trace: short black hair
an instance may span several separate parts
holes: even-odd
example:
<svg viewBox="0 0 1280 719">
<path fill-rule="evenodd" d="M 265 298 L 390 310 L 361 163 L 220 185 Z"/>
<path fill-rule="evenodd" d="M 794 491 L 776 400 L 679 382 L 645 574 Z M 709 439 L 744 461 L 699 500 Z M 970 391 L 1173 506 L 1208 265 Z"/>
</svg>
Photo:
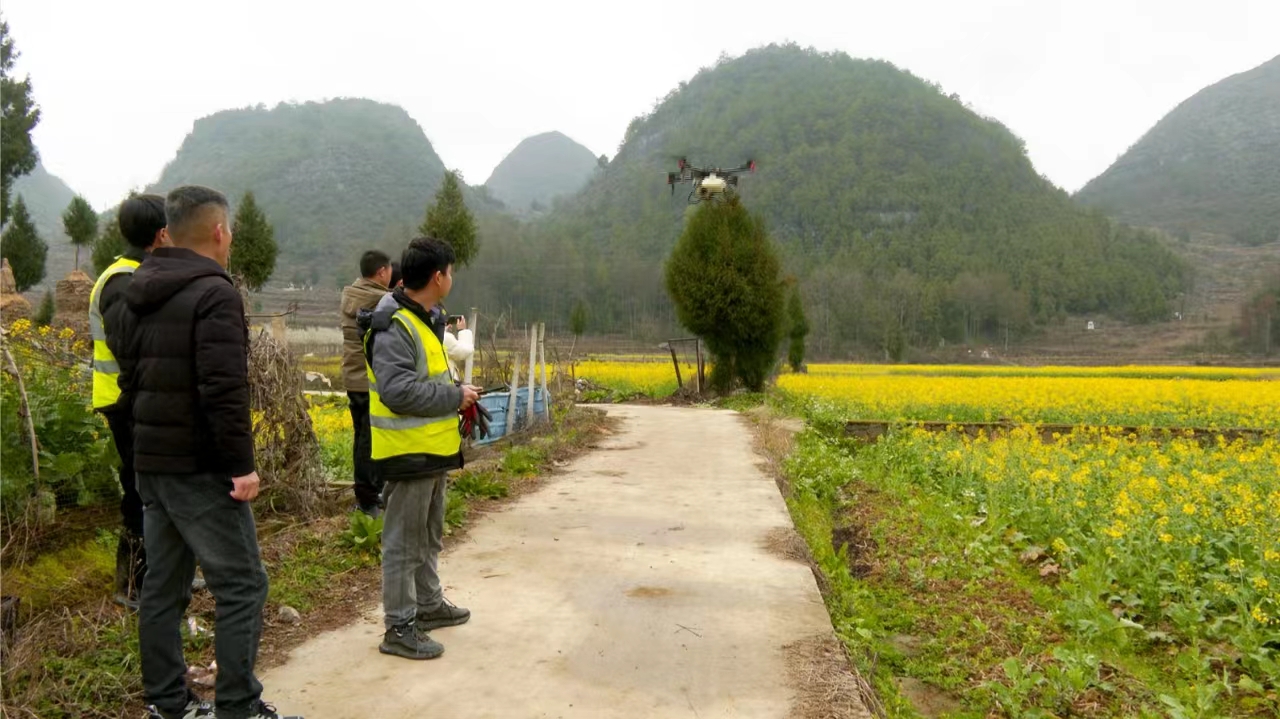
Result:
<svg viewBox="0 0 1280 719">
<path fill-rule="evenodd" d="M 118 214 L 118 223 L 121 233 L 129 244 L 135 247 L 144 249 L 154 245 L 157 233 L 167 225 L 165 198 L 154 194 L 132 195 L 121 204 Z"/>
<path fill-rule="evenodd" d="M 419 237 L 412 240 L 402 254 L 401 267 L 405 289 L 416 290 L 425 287 L 438 272 L 445 272 L 456 260 L 453 248 L 447 243 L 441 240 L 427 237 Z"/>
<path fill-rule="evenodd" d="M 225 195 L 208 187 L 193 185 L 177 187 L 166 196 L 165 213 L 170 235 L 177 241 L 185 232 L 189 223 L 200 216 L 209 205 L 216 205 L 225 211 L 229 210 L 229 204 Z"/>
<path fill-rule="evenodd" d="M 359 264 L 361 276 L 365 278 L 370 278 L 383 268 L 387 267 L 391 264 L 389 256 L 384 252 L 377 250 L 368 250 L 362 254 Z"/>
<path fill-rule="evenodd" d="M 400 263 L 397 261 L 391 261 L 391 276 L 389 282 L 389 287 L 394 289 L 395 287 L 399 285 L 402 280 L 402 274 L 400 268 Z"/>
</svg>

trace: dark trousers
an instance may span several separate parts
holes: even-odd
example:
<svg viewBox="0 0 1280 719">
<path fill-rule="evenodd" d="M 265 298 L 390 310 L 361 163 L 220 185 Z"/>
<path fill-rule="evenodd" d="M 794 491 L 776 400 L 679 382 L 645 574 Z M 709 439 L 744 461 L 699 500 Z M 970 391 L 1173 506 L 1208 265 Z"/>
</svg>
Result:
<svg viewBox="0 0 1280 719">
<path fill-rule="evenodd" d="M 180 625 L 191 598 L 191 585 L 197 560 L 216 602 L 215 649 L 218 671 L 215 685 L 218 719 L 243 719 L 260 697 L 262 688 L 254 673 L 269 582 L 260 558 L 251 506 L 230 497 L 234 484 L 226 474 L 161 475 L 139 474 L 138 487 L 144 503 L 145 533 L 148 569 L 142 592 L 139 619 L 141 666 L 146 700 L 166 712 L 179 713 L 187 702 L 186 671 Z"/>
<path fill-rule="evenodd" d="M 128 411 L 110 410 L 102 413 L 111 431 L 116 449 L 121 461 L 119 477 L 123 494 L 120 507 L 124 527 L 132 536 L 139 537 L 143 536 L 143 504 L 137 490 L 134 462 L 132 419 Z"/>
<path fill-rule="evenodd" d="M 386 488 L 386 508 L 382 541 L 382 554 L 384 622 L 387 629 L 411 623 L 419 613 L 428 613 L 440 608 L 443 597 L 438 571 L 439 555 L 443 547 L 444 520 L 446 511 L 446 476 L 443 471 L 419 479 L 388 482 Z"/>
<path fill-rule="evenodd" d="M 354 492 L 358 503 L 362 509 L 370 509 L 379 505 L 383 484 L 378 477 L 375 465 L 371 457 L 371 433 L 369 421 L 370 396 L 368 392 L 348 392 L 349 408 L 352 420 L 354 436 L 353 448 Z"/>
</svg>

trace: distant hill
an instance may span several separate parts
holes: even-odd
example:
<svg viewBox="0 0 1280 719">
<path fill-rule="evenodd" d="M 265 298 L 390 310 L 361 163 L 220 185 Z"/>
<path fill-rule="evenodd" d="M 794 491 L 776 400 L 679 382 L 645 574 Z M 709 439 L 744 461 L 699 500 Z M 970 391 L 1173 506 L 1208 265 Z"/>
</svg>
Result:
<svg viewBox="0 0 1280 719">
<path fill-rule="evenodd" d="M 150 191 L 165 192 L 184 183 L 204 184 L 225 192 L 234 204 L 249 189 L 274 226 L 280 252 L 274 281 L 335 285 L 355 278 L 359 253 L 371 247 L 399 251 L 423 218 L 427 204 L 439 186 L 446 168 L 418 124 L 400 107 L 361 99 L 338 100 L 227 110 L 199 120 Z M 484 211 L 497 207 L 484 190 L 466 190 L 473 210 Z"/>
<path fill-rule="evenodd" d="M 1226 235 L 1251 245 L 1280 240 L 1280 55 L 1260 66 L 1217 82 L 1179 104 L 1134 144 L 1111 167 L 1080 190 L 1076 198 L 1130 223 L 1161 227 L 1182 236 L 1201 232 Z"/>
<path fill-rule="evenodd" d="M 63 230 L 61 215 L 76 194 L 63 180 L 49 173 L 39 162 L 32 172 L 16 180 L 14 184 L 14 196 L 21 195 L 35 223 L 38 232 L 48 246 L 45 280 L 33 289 L 37 291 L 47 287 L 66 276 L 74 268 L 74 250 Z M 87 255 L 82 254 L 82 265 L 86 261 Z"/>
<path fill-rule="evenodd" d="M 598 159 L 591 151 L 559 132 L 548 132 L 527 138 L 519 143 L 494 170 L 485 184 L 492 194 L 514 212 L 541 211 L 549 208 L 553 200 L 579 191 L 598 167 Z"/>
<path fill-rule="evenodd" d="M 515 307 L 563 328 L 575 298 L 588 301 L 591 332 L 624 332 L 658 339 L 679 331 L 662 283 L 662 266 L 683 227 L 689 186 L 678 186 L 673 197 L 664 180 L 679 154 L 698 164 L 730 166 L 755 158 L 759 171 L 742 178 L 739 191 L 748 208 L 762 215 L 781 249 L 788 271 L 799 277 L 820 353 L 883 347 L 899 342 L 935 347 L 944 341 L 988 341 L 1075 313 L 1106 313 L 1142 321 L 1169 315 L 1170 299 L 1185 287 L 1189 270 L 1153 234 L 1116 226 L 1098 213 L 1081 209 L 1034 170 L 1021 141 L 995 120 L 981 117 L 933 85 L 888 63 L 786 46 L 768 46 L 705 69 L 667 95 L 651 113 L 631 121 L 619 152 L 598 178 L 539 221 L 488 244 L 456 292 L 470 304 Z"/>
</svg>

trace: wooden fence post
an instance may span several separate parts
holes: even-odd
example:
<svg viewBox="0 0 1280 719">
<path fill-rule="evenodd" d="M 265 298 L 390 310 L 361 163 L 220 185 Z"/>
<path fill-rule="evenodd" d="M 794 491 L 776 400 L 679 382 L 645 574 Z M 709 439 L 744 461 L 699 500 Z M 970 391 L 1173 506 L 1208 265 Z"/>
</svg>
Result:
<svg viewBox="0 0 1280 719">
<path fill-rule="evenodd" d="M 473 362 L 475 353 L 480 350 L 479 343 L 474 338 L 478 337 L 477 323 L 478 321 L 478 312 L 476 308 L 472 308 L 471 318 L 468 323 L 468 327 L 473 333 L 473 353 L 465 360 L 464 376 L 463 380 L 465 384 L 471 384 L 473 377 Z"/>
<path fill-rule="evenodd" d="M 539 335 L 538 339 L 539 351 L 539 358 L 541 370 L 541 385 L 546 411 L 546 419 L 550 420 L 550 410 L 551 400 L 548 391 L 548 377 L 545 352 L 545 323 L 539 323 Z"/>
<path fill-rule="evenodd" d="M 517 400 L 520 374 L 520 353 L 517 344 L 517 349 L 512 356 L 512 377 L 509 389 L 509 396 L 507 409 L 506 426 L 506 435 L 514 434 L 517 428 L 516 419 Z"/>
<path fill-rule="evenodd" d="M 536 372 L 537 354 L 536 356 L 538 329 L 536 322 L 531 325 L 529 334 L 530 342 L 528 372 L 528 380 L 529 396 L 527 406 L 526 422 L 531 426 L 535 423 L 536 417 L 534 413 L 535 408 Z"/>
</svg>

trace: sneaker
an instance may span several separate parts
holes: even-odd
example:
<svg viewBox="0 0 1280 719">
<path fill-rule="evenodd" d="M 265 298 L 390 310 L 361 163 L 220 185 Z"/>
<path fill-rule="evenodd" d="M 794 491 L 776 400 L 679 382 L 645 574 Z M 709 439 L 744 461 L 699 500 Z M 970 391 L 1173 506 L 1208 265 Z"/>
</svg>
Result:
<svg viewBox="0 0 1280 719">
<path fill-rule="evenodd" d="M 212 703 L 202 701 L 192 696 L 181 713 L 173 714 L 165 712 L 154 705 L 148 705 L 147 709 L 149 713 L 147 719 L 215 719 L 215 711 Z"/>
<path fill-rule="evenodd" d="M 419 631 L 424 633 L 434 629 L 465 624 L 469 619 L 471 614 L 469 610 L 454 605 L 446 599 L 442 599 L 441 604 L 436 609 L 429 612 L 418 611 L 416 625 Z"/>
<path fill-rule="evenodd" d="M 301 715 L 280 715 L 275 708 L 276 707 L 259 700 L 255 706 L 251 709 L 251 713 L 247 719 L 304 719 Z"/>
<path fill-rule="evenodd" d="M 438 658 L 443 652 L 445 648 L 439 643 L 431 639 L 426 633 L 416 629 L 414 624 L 404 624 L 387 630 L 379 648 L 380 652 L 405 658 L 419 660 Z"/>
</svg>

